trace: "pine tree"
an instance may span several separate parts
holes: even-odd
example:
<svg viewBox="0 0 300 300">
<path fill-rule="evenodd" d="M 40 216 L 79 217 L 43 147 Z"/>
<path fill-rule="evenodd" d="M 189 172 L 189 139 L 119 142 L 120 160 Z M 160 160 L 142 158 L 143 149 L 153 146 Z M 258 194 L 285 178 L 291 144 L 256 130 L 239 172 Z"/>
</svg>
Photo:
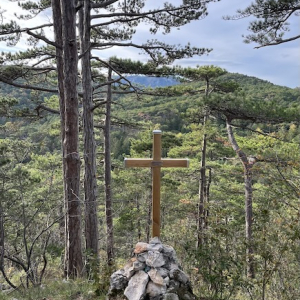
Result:
<svg viewBox="0 0 300 300">
<path fill-rule="evenodd" d="M 175 5 L 168 3 L 164 3 L 159 7 L 151 9 L 147 6 L 148 2 L 144 0 L 104 1 L 76 1 L 71 1 L 69 9 L 64 9 L 66 2 L 62 0 L 42 1 L 33 2 L 21 2 L 19 5 L 26 14 L 19 16 L 20 21 L 26 19 L 34 19 L 39 13 L 51 9 L 52 13 L 53 23 L 46 21 L 30 28 L 22 28 L 15 19 L 6 24 L 0 24 L 0 32 L 1 40 L 12 46 L 16 46 L 23 36 L 27 36 L 30 46 L 28 50 L 13 54 L 9 53 L 2 53 L 0 80 L 5 83 L 16 87 L 28 89 L 59 93 L 64 163 L 65 197 L 67 220 L 69 212 L 69 204 L 74 204 L 74 213 L 77 219 L 76 229 L 70 237 L 79 238 L 80 230 L 79 164 L 78 141 L 78 95 L 82 97 L 83 109 L 85 177 L 85 217 L 86 247 L 96 254 L 98 250 L 97 224 L 97 212 L 96 197 L 97 193 L 95 160 L 96 156 L 93 128 L 93 113 L 95 106 L 94 96 L 103 94 L 106 99 L 106 91 L 105 87 L 108 83 L 101 77 L 100 69 L 111 67 L 108 62 L 99 55 L 99 51 L 104 51 L 110 47 L 139 49 L 148 55 L 153 62 L 152 66 L 171 63 L 176 59 L 209 53 L 212 49 L 198 48 L 188 45 L 184 46 L 170 45 L 154 39 L 137 44 L 132 42 L 137 27 L 143 23 L 148 24 L 150 33 L 155 34 L 159 31 L 168 34 L 172 28 L 178 28 L 194 20 L 204 18 L 207 14 L 207 2 L 199 1 L 185 1 L 181 4 Z M 67 267 L 67 275 L 81 275 L 82 262 L 79 257 L 75 265 Z M 66 255 L 78 256 L 81 250 L 77 247 L 70 249 L 78 244 L 67 241 L 66 246 Z M 75 36 L 75 18 L 79 13 L 79 36 Z M 79 59 L 81 63 L 81 73 L 74 67 Z M 58 89 L 52 84 L 51 80 L 57 77 Z M 49 33 L 48 28 L 54 28 L 54 37 Z M 70 223 L 66 222 L 67 232 L 71 232 L 68 227 Z M 31 84 L 27 84 L 25 80 L 30 78 Z M 80 81 L 81 89 L 77 88 Z"/>
<path fill-rule="evenodd" d="M 249 43 L 253 42 L 259 45 L 256 48 L 268 46 L 277 45 L 284 43 L 293 41 L 300 38 L 300 35 L 291 35 L 288 37 L 284 37 L 290 30 L 290 25 L 288 21 L 295 17 L 299 16 L 300 4 L 299 0 L 257 0 L 244 9 L 237 10 L 237 15 L 228 17 L 225 18 L 231 20 L 236 20 L 247 17 L 254 17 L 257 19 L 250 22 L 248 29 L 252 33 L 245 36 L 245 42 Z"/>
</svg>

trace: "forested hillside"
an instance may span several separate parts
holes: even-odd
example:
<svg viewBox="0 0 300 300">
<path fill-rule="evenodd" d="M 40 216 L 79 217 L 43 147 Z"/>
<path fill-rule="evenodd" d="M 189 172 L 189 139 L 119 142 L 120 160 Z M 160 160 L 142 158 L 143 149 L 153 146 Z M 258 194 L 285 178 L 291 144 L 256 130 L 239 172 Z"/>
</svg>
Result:
<svg viewBox="0 0 300 300">
<path fill-rule="evenodd" d="M 209 90 L 203 79 L 176 84 L 165 87 L 167 81 L 155 76 L 155 89 L 149 88 L 151 79 L 135 81 L 147 87 L 146 93 L 137 97 L 135 93 L 118 94 L 112 90 L 111 163 L 112 178 L 111 186 L 114 250 L 114 264 L 107 263 L 107 241 L 105 199 L 106 188 L 104 167 L 105 159 L 103 120 L 107 112 L 101 103 L 94 108 L 98 194 L 99 242 L 100 267 L 89 252 L 84 253 L 87 269 L 90 273 L 88 289 L 105 297 L 108 287 L 109 274 L 123 265 L 130 256 L 134 245 L 139 241 L 148 241 L 150 237 L 151 185 L 151 170 L 142 168 L 125 169 L 123 162 L 125 157 L 139 157 L 148 158 L 152 156 L 152 130 L 162 129 L 162 153 L 165 158 L 190 158 L 190 167 L 186 169 L 162 169 L 161 238 L 163 242 L 174 247 L 183 269 L 189 274 L 195 294 L 202 299 L 279 299 L 300 299 L 300 247 L 299 194 L 300 190 L 299 171 L 300 166 L 299 137 L 300 90 L 278 86 L 260 79 L 239 74 L 226 73 L 210 83 Z M 64 213 L 60 125 L 58 113 L 58 99 L 56 95 L 46 94 L 22 93 L 3 84 L 1 88 L 0 103 L 1 120 L 0 135 L 0 162 L 1 196 L 0 209 L 1 249 L 6 249 L 1 256 L 0 266 L 1 270 L 0 287 L 29 287 L 60 280 L 62 271 L 61 261 L 64 254 Z M 80 160 L 82 165 L 84 160 L 83 147 L 82 107 L 80 102 Z M 96 296 L 73 283 L 89 300 Z M 76 300 L 76 290 L 72 290 L 72 297 Z M 84 198 L 82 185 L 79 197 Z M 251 199 L 246 197 L 251 188 Z M 57 282 L 57 290 L 63 289 Z M 248 209 L 252 209 L 250 218 Z"/>
</svg>

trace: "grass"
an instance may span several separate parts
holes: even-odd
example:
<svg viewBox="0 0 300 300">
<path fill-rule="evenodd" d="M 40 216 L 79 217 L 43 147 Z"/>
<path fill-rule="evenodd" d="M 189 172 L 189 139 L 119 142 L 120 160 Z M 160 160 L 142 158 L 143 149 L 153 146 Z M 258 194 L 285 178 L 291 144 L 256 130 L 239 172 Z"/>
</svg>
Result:
<svg viewBox="0 0 300 300">
<path fill-rule="evenodd" d="M 95 291 L 95 287 L 93 283 L 86 280 L 68 280 L 68 281 L 60 279 L 60 280 L 55 279 L 51 281 L 47 280 L 45 283 L 40 286 L 27 289 L 20 289 L 9 292 L 4 291 L 0 293 L 0 300 L 94 300 L 92 299 L 104 300 L 106 296 L 106 292 L 101 295 L 96 295 Z"/>
</svg>

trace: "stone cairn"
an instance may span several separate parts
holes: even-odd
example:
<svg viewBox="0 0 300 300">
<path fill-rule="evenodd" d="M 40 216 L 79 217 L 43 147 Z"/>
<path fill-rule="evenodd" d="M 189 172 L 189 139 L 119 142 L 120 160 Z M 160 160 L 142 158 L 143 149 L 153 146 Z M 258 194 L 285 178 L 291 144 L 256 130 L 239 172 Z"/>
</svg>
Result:
<svg viewBox="0 0 300 300">
<path fill-rule="evenodd" d="M 141 300 L 192 300 L 196 299 L 192 291 L 189 278 L 182 270 L 177 260 L 174 248 L 170 246 L 162 244 L 158 237 L 154 237 L 149 243 L 139 242 L 136 245 L 133 256 L 122 269 L 118 270 L 111 275 L 110 282 L 110 287 L 108 295 L 108 299 L 116 299 Z M 122 297 L 124 294 L 126 298 Z"/>
</svg>

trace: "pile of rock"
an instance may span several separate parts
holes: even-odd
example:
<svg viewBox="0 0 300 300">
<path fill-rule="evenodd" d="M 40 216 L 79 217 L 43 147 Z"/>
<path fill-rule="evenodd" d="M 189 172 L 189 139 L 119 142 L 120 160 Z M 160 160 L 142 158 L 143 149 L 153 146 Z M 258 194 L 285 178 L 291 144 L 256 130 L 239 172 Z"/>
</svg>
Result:
<svg viewBox="0 0 300 300">
<path fill-rule="evenodd" d="M 143 299 L 156 300 L 190 300 L 195 299 L 190 284 L 189 278 L 182 270 L 177 260 L 175 250 L 170 246 L 162 244 L 159 238 L 155 237 L 149 243 L 138 242 L 134 250 L 134 255 L 124 267 L 111 275 L 110 284 L 110 289 L 108 295 L 108 299 L 113 299 L 123 294 L 130 300 L 139 300 Z"/>
</svg>

